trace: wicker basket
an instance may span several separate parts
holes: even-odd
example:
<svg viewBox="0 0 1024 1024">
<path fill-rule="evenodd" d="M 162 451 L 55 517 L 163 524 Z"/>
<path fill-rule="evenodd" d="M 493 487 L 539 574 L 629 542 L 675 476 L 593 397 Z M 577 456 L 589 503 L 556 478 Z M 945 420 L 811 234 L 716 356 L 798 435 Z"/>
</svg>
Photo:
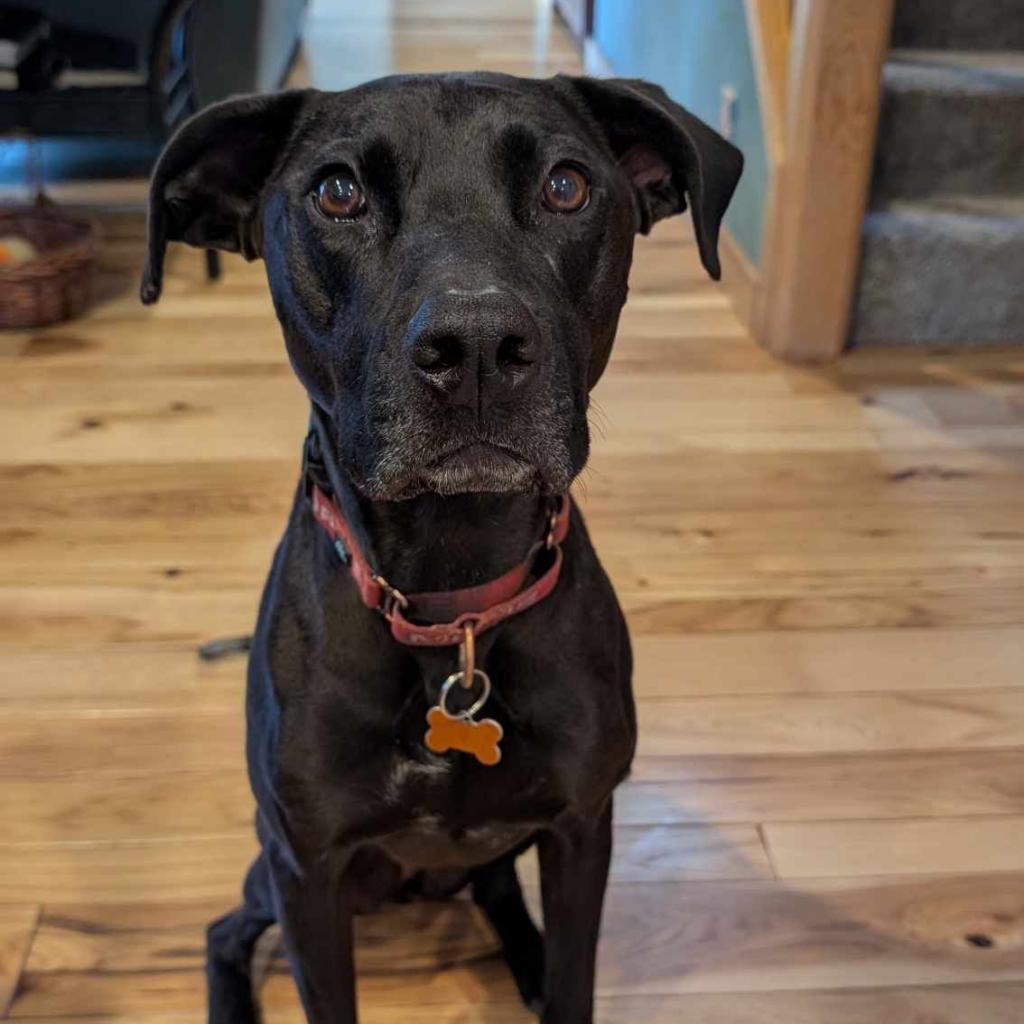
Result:
<svg viewBox="0 0 1024 1024">
<path fill-rule="evenodd" d="M 16 235 L 27 238 L 38 251 L 39 257 L 17 266 L 0 267 L 0 328 L 23 328 L 46 325 L 70 318 L 83 311 L 90 299 L 98 236 L 96 226 L 89 221 L 71 217 L 61 212 L 48 199 L 40 198 L 33 207 L 0 209 L 0 236 Z"/>
</svg>

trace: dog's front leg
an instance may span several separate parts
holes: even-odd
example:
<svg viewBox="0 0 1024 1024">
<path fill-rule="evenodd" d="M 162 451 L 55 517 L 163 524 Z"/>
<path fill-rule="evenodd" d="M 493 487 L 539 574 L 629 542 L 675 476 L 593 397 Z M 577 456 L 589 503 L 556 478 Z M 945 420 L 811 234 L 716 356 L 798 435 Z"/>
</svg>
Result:
<svg viewBox="0 0 1024 1024">
<path fill-rule="evenodd" d="M 347 891 L 345 876 L 348 858 L 327 855 L 303 866 L 300 872 L 281 862 L 275 864 L 273 873 L 278 915 L 290 963 L 309 1024 L 357 1024 L 353 940 L 352 892 Z"/>
<path fill-rule="evenodd" d="M 559 823 L 558 829 L 540 834 L 538 841 L 544 918 L 546 967 L 543 1024 L 592 1024 L 596 956 L 604 894 L 606 886 L 612 847 L 612 806 L 610 798 L 603 812 L 594 820 Z"/>
</svg>

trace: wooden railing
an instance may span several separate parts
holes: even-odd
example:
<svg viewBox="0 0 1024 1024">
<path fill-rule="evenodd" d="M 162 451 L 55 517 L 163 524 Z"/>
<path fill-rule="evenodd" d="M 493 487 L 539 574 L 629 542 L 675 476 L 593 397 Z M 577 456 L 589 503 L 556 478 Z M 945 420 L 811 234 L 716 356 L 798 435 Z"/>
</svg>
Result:
<svg viewBox="0 0 1024 1024">
<path fill-rule="evenodd" d="M 835 357 L 845 345 L 854 293 L 877 124 L 882 66 L 887 53 L 894 0 L 775 0 L 746 0 L 749 29 L 757 72 L 770 175 L 766 198 L 762 263 L 749 314 L 752 331 L 769 350 L 783 358 L 818 362 Z"/>
</svg>

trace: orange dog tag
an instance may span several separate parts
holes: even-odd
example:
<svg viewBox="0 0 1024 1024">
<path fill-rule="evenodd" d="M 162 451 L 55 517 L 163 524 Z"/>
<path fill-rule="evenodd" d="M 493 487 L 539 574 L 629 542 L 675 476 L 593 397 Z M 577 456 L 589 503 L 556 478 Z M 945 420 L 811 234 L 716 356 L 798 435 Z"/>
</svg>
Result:
<svg viewBox="0 0 1024 1024">
<path fill-rule="evenodd" d="M 498 764 L 501 759 L 500 741 L 503 736 L 503 727 L 497 722 L 489 718 L 479 722 L 467 718 L 450 716 L 441 706 L 434 706 L 427 714 L 428 730 L 423 741 L 430 751 L 440 754 L 453 750 L 473 755 L 482 765 L 491 766 Z"/>
</svg>

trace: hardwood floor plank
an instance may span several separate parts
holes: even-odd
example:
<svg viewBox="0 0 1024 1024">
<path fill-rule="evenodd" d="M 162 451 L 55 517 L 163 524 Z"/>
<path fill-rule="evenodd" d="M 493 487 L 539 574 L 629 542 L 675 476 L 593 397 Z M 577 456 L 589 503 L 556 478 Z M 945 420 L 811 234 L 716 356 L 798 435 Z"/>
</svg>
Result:
<svg viewBox="0 0 1024 1024">
<path fill-rule="evenodd" d="M 232 906 L 229 901 L 192 898 L 185 901 L 108 905 L 52 903 L 41 916 L 27 969 L 34 975 L 73 972 L 128 975 L 145 972 L 202 970 L 205 960 L 205 928 Z M 395 904 L 356 919 L 359 969 L 367 974 L 437 970 L 490 957 L 498 951 L 498 939 L 479 909 L 467 897 L 447 901 Z M 280 933 L 276 928 L 261 941 L 278 959 L 276 970 L 286 970 Z"/>
<path fill-rule="evenodd" d="M 714 994 L 810 992 L 809 1000 L 842 998 L 819 990 L 863 991 L 860 1006 L 871 1006 L 870 989 L 910 986 L 1006 984 L 1024 979 L 1021 875 L 909 880 L 904 879 L 612 885 L 607 906 L 598 987 L 602 997 Z M 104 1013 L 200 1012 L 202 1002 L 199 965 L 201 906 L 178 909 L 165 906 L 97 909 L 83 906 L 64 916 L 58 907 L 47 911 L 57 928 L 40 945 L 13 1013 L 15 1018 Z M 441 972 L 365 970 L 359 987 L 365 1006 L 485 1006 L 515 1001 L 504 965 L 486 960 Z M 273 973 L 263 991 L 270 1013 L 294 1008 L 294 985 L 284 973 Z M 965 936 L 984 933 L 993 942 L 987 949 L 972 945 Z"/>
<path fill-rule="evenodd" d="M 929 513 L 942 509 L 970 509 L 1020 501 L 1020 476 L 1024 460 L 1023 452 L 952 449 L 940 452 L 905 449 L 882 452 L 830 452 L 827 458 L 815 453 L 735 453 L 725 460 L 718 453 L 696 450 L 687 453 L 680 480 L 665 478 L 665 455 L 651 454 L 639 449 L 629 453 L 609 453 L 601 443 L 577 486 L 589 521 L 638 514 L 637 494 L 643 494 L 642 512 L 669 514 L 677 511 L 794 508 L 849 512 L 878 504 L 897 512 L 897 507 L 926 508 Z"/>
<path fill-rule="evenodd" d="M 659 594 L 648 585 L 631 589 L 620 588 L 619 599 L 628 612 L 633 635 L 673 632 L 725 632 L 858 629 L 1020 625 L 1024 619 L 1024 585 L 979 584 L 980 573 L 969 573 L 973 585 L 962 589 L 952 585 L 948 577 L 941 586 L 924 589 L 915 585 L 909 575 L 899 588 L 880 586 L 860 593 L 822 596 L 790 593 L 755 597 L 683 597 Z"/>
<path fill-rule="evenodd" d="M 965 589 L 888 591 L 831 597 L 781 596 L 721 598 L 679 598 L 652 594 L 650 588 L 621 589 L 619 595 L 634 636 L 671 633 L 702 633 L 816 630 L 1021 625 L 1024 621 L 1024 586 L 992 585 Z M 56 645 L 95 646 L 132 642 L 196 644 L 215 637 L 248 633 L 254 624 L 259 593 L 255 587 L 196 590 L 186 585 L 169 585 L 155 573 L 145 586 L 61 585 L 0 587 L 0 648 L 52 648 Z M 272 545 L 266 547 L 268 565 Z"/>
<path fill-rule="evenodd" d="M 189 814 L 187 808 L 165 807 L 163 821 L 140 821 L 137 808 L 127 808 L 128 821 L 108 823 L 104 837 L 72 838 L 77 834 L 93 830 L 58 821 L 47 840 L 0 841 L 0 901 L 44 899 L 62 901 L 87 900 L 97 904 L 180 899 L 183 895 L 235 902 L 244 875 L 256 852 L 252 801 L 246 789 L 220 822 L 217 807 L 204 799 L 201 809 Z M 770 877 L 772 873 L 758 830 L 752 825 L 713 827 L 674 824 L 655 827 L 617 827 L 611 878 L 625 882 L 650 882 L 741 879 Z M 524 863 L 524 877 L 535 879 L 538 873 L 532 859 Z M 205 814 L 209 816 L 205 823 L 195 820 Z"/>
<path fill-rule="evenodd" d="M 0 586 L 0 650 L 7 647 L 49 649 L 59 646 L 101 646 L 134 642 L 196 644 L 215 638 L 250 634 L 256 617 L 260 592 L 252 587 L 196 590 L 188 586 L 167 586 L 155 576 L 146 586 L 113 587 L 100 584 L 81 586 Z M 268 566 L 271 551 L 267 546 Z"/>
<path fill-rule="evenodd" d="M 963 817 L 974 815 L 1024 815 L 1024 747 L 985 750 L 929 750 L 917 752 L 869 752 L 856 754 L 703 756 L 676 758 L 643 757 L 616 805 L 617 819 L 625 823 L 849 820 L 854 818 Z"/>
<path fill-rule="evenodd" d="M 79 774 L 164 773 L 169 765 L 160 759 L 158 751 L 174 757 L 173 765 L 185 771 L 201 769 L 235 769 L 241 764 L 244 747 L 244 718 L 236 700 L 225 706 L 199 709 L 85 711 L 77 713 L 17 711 L 6 713 L 0 721 L 0 778 L 65 778 Z"/>
<path fill-rule="evenodd" d="M 908 1022 L 934 1024 L 1019 1024 L 1019 1010 L 1024 997 L 1024 985 L 1009 983 L 891 988 L 872 991 L 741 993 L 676 996 L 599 997 L 596 1006 L 596 1024 L 762 1024 L 875 1024 L 879 1022 Z M 489 1002 L 476 1007 L 462 1004 L 397 1007 L 364 1002 L 360 1009 L 360 1020 L 366 1024 L 526 1024 L 534 1018 L 514 1003 Z M 184 1024 L 195 1020 L 192 1014 L 154 1011 L 143 1015 L 32 1017 L 36 1024 Z M 277 1006 L 266 1017 L 267 1024 L 306 1024 L 298 1006 Z"/>
<path fill-rule="evenodd" d="M 1019 668 L 1024 647 L 1024 627 L 996 627 L 969 629 L 922 629 L 736 633 L 725 635 L 643 635 L 634 642 L 635 684 L 639 697 L 734 694 L 863 692 L 879 689 L 889 692 L 1013 688 L 1024 687 L 1024 675 Z"/>
<path fill-rule="evenodd" d="M 98 375 L 85 393 L 72 375 L 36 375 L 26 380 L 0 379 L 0 435 L 16 439 L 5 454 L 5 461 L 20 465 L 52 461 L 89 463 L 136 458 L 142 450 L 151 461 L 216 458 L 295 457 L 306 429 L 308 405 L 295 381 L 287 376 L 249 378 L 243 386 L 227 386 L 215 377 L 199 377 L 161 372 L 128 380 Z M 253 408 L 260 408 L 260 416 L 252 416 Z"/>
<path fill-rule="evenodd" d="M 257 372 L 272 373 L 277 366 L 287 372 L 287 356 L 278 323 L 267 314 L 262 296 L 256 299 L 256 311 L 238 312 L 233 319 L 239 331 L 225 331 L 222 321 L 199 315 L 147 320 L 144 331 L 132 320 L 118 319 L 97 331 L 91 323 L 78 321 L 38 330 L 6 331 L 0 336 L 0 365 L 79 374 L 87 378 L 95 367 L 113 375 L 130 376 L 172 369 L 203 373 L 213 376 L 230 369 L 232 376 L 245 377 Z M 131 246 L 131 257 L 137 256 L 137 242 Z"/>
<path fill-rule="evenodd" d="M 639 758 L 719 754 L 768 754 L 831 753 L 942 748 L 976 749 L 1024 745 L 1024 691 L 1012 690 L 950 692 L 945 691 L 886 694 L 816 694 L 659 699 L 639 702 L 638 715 L 640 726 Z"/>
<path fill-rule="evenodd" d="M 676 513 L 672 517 L 636 515 L 631 526 L 591 524 L 597 546 L 612 552 L 606 568 L 625 594 L 704 599 L 846 597 L 886 588 L 895 592 L 933 589 L 980 590 L 994 585 L 1024 585 L 1024 538 L 1015 509 L 934 514 L 927 544 L 915 541 L 920 524 L 887 508 L 875 507 L 862 512 L 856 524 L 818 529 L 801 528 L 802 510 L 781 510 L 776 513 Z M 104 582 L 116 586 L 150 585 L 202 588 L 259 587 L 286 513 L 247 517 L 243 527 L 222 512 L 208 518 L 192 514 L 189 544 L 184 551 L 178 524 L 151 515 L 132 523 L 132 545 L 124 545 L 124 520 L 83 515 L 4 530 L 0 535 L 10 581 L 27 585 Z M 77 555 L 72 562 L 66 556 L 70 546 Z M 967 531 L 963 519 L 975 519 Z"/>
<path fill-rule="evenodd" d="M 773 877 L 773 871 L 758 829 L 753 825 L 728 825 L 715 827 L 672 823 L 637 827 L 616 824 L 611 874 L 613 882 L 632 883 L 657 883 L 691 881 L 725 881 Z M 539 872 L 534 851 L 529 851 L 517 861 L 522 884 L 539 885 Z"/>
<path fill-rule="evenodd" d="M 194 708 L 242 706 L 246 668 L 245 655 L 235 655 L 211 662 L 199 659 L 194 643 L 147 644 L 129 643 L 120 645 L 57 648 L 45 646 L 4 650 L 0 658 L 0 708 L 57 712 L 146 708 Z"/>
<path fill-rule="evenodd" d="M 616 821 L 623 826 L 705 825 L 724 826 L 765 821 L 780 822 L 847 821 L 851 819 L 947 818 L 1024 816 L 1024 749 L 883 754 L 772 756 L 724 756 L 643 759 L 616 798 Z M 3 784 L 7 821 L 6 844 L 164 839 L 248 831 L 252 820 L 252 802 L 239 749 L 231 763 L 188 769 L 149 764 L 134 772 L 108 770 L 5 778 Z M 682 843 L 672 852 L 683 859 L 691 854 Z"/>
<path fill-rule="evenodd" d="M 33 904 L 0 905 L 0 1018 L 6 1017 L 16 995 L 36 929 L 39 915 L 39 907 Z"/>
<path fill-rule="evenodd" d="M 161 463 L 130 461 L 89 465 L 55 462 L 0 467 L 0 478 L 6 498 L 0 509 L 0 522 L 10 527 L 26 527 L 49 522 L 72 527 L 77 519 L 100 519 L 132 526 L 153 518 L 164 523 L 167 531 L 176 535 L 184 552 L 193 521 L 234 520 L 238 528 L 257 535 L 264 527 L 264 520 L 274 520 L 277 533 L 288 510 L 300 473 L 296 451 L 285 458 Z"/>
<path fill-rule="evenodd" d="M 931 874 L 962 871 L 992 872 L 1024 870 L 1024 817 L 1014 817 L 914 820 L 782 823 L 765 825 L 764 830 L 777 873 L 783 878 L 811 877 L 835 874 L 854 876 L 862 875 Z"/>
<path fill-rule="evenodd" d="M 641 725 L 639 758 L 668 758 L 698 755 L 821 754 L 959 747 L 968 750 L 1024 745 L 1024 693 L 1008 690 L 954 693 L 786 695 L 659 699 L 639 702 L 638 715 Z M 77 772 L 138 773 L 164 771 L 167 765 L 153 762 L 153 750 L 174 750 L 176 766 L 189 770 L 238 766 L 244 725 L 236 700 L 220 706 L 161 709 L 121 709 L 74 712 L 21 710 L 8 712 L 0 723 L 0 777 L 66 777 Z"/>
<path fill-rule="evenodd" d="M 175 900 L 186 898 L 216 898 L 228 905 L 235 903 L 245 872 L 258 849 L 252 827 L 234 832 L 160 839 L 27 843 L 0 843 L 0 903 L 28 898 L 28 893 L 58 903 L 81 899 L 99 905 L 112 902 Z"/>
<path fill-rule="evenodd" d="M 890 692 L 1018 688 L 1024 684 L 1018 668 L 1019 653 L 1024 647 L 1024 631 L 1017 627 L 977 629 L 927 630 L 838 631 L 675 636 L 643 635 L 634 638 L 635 688 L 639 699 L 686 696 L 867 692 L 878 688 Z M 117 646 L 7 649 L 0 660 L 0 708 L 69 710 L 225 705 L 242 700 L 246 662 L 244 654 L 209 663 L 198 658 L 194 645 L 132 643 Z M 888 671 L 896 663 L 902 669 L 895 678 Z"/>
<path fill-rule="evenodd" d="M 36 854 L 25 844 L 124 843 L 170 840 L 185 842 L 191 837 L 252 832 L 254 805 L 240 749 L 233 765 L 202 769 L 167 768 L 140 774 L 103 773 L 101 785 L 92 773 L 84 772 L 61 777 L 11 778 L 3 780 L 4 802 L 11 823 L 0 842 L 0 863 L 9 869 L 18 866 L 21 858 L 45 860 L 49 855 L 45 846 Z M 40 877 L 45 879 L 45 869 L 40 868 Z"/>
</svg>

